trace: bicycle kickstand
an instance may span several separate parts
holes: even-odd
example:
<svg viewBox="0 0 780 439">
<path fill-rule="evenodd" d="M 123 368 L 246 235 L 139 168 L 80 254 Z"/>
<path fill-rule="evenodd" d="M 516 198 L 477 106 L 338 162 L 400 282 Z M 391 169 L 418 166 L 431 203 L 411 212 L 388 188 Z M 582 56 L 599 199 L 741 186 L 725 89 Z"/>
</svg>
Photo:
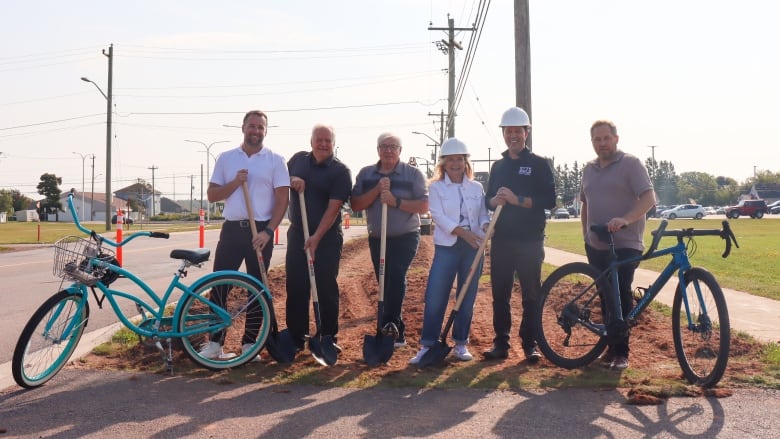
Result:
<svg viewBox="0 0 780 439">
<path fill-rule="evenodd" d="M 172 347 L 172 343 L 171 338 L 166 338 L 167 350 L 163 348 L 162 344 L 158 339 L 155 343 L 155 345 L 162 355 L 166 367 L 166 371 L 173 375 L 173 366 Z"/>
</svg>

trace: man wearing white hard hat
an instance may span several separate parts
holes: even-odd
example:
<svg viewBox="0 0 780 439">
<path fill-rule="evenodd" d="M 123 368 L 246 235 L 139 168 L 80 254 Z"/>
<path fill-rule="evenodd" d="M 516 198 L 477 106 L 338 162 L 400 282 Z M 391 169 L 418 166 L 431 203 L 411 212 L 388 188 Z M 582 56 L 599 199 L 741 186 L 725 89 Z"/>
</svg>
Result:
<svg viewBox="0 0 780 439">
<path fill-rule="evenodd" d="M 529 116 L 521 107 L 511 107 L 503 113 L 500 125 L 507 148 L 502 154 L 502 158 L 492 165 L 486 193 L 486 206 L 491 210 L 502 204 L 502 211 L 495 227 L 490 249 L 491 265 L 490 271 L 493 301 L 493 325 L 495 333 L 492 349 L 482 353 L 486 360 L 502 360 L 508 358 L 510 347 L 509 341 L 512 322 L 510 303 L 515 274 L 519 280 L 522 294 L 522 314 L 519 333 L 526 360 L 530 363 L 537 363 L 541 356 L 536 347 L 536 339 L 533 327 L 533 317 L 541 287 L 541 266 L 544 259 L 544 233 L 546 222 L 544 210 L 554 208 L 556 200 L 554 175 L 548 160 L 531 152 L 525 144 L 531 128 Z"/>
</svg>

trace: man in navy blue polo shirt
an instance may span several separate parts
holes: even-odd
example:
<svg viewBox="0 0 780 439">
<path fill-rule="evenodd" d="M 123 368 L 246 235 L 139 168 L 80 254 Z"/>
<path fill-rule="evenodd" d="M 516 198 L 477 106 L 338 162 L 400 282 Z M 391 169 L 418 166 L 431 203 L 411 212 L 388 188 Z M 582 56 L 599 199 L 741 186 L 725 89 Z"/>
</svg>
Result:
<svg viewBox="0 0 780 439">
<path fill-rule="evenodd" d="M 310 142 L 312 150 L 297 152 L 288 162 L 290 178 L 291 196 L 289 214 L 290 226 L 287 233 L 288 246 L 286 254 L 286 322 L 298 349 L 302 349 L 309 329 L 310 282 L 306 249 L 310 250 L 314 260 L 314 267 L 321 319 L 320 336 L 331 336 L 337 341 L 339 308 L 339 290 L 337 279 L 343 243 L 343 232 L 341 226 L 341 207 L 349 198 L 351 191 L 351 173 L 347 166 L 334 156 L 335 134 L 333 127 L 318 124 L 313 127 Z M 299 195 L 302 190 L 305 196 L 306 210 L 310 237 L 305 241 Z M 342 351 L 338 344 L 336 350 Z"/>
</svg>

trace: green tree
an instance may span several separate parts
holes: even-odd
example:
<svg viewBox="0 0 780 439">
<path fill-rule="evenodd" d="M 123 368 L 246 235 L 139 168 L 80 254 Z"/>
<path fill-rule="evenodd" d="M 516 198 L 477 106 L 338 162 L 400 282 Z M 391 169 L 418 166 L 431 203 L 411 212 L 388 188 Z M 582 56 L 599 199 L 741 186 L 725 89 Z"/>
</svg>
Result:
<svg viewBox="0 0 780 439">
<path fill-rule="evenodd" d="M 63 210 L 60 198 L 62 192 L 59 187 L 62 183 L 62 178 L 58 177 L 54 174 L 46 173 L 40 176 L 40 181 L 37 186 L 37 192 L 45 197 L 41 207 L 46 208 L 56 208 L 56 212 Z"/>
<path fill-rule="evenodd" d="M 3 189 L 0 189 L 0 213 L 6 213 L 11 216 L 15 211 L 13 205 L 13 196 L 11 191 Z"/>
<path fill-rule="evenodd" d="M 661 161 L 658 165 L 657 170 L 654 170 L 654 175 L 651 179 L 653 183 L 659 203 L 664 205 L 677 204 L 679 200 L 678 193 L 678 178 L 675 172 L 673 163 L 666 161 Z"/>
<path fill-rule="evenodd" d="M 718 186 L 714 176 L 703 172 L 686 172 L 681 174 L 678 179 L 678 196 L 680 201 L 685 202 L 693 202 L 703 205 L 710 205 L 714 204 L 715 196 Z"/>
</svg>

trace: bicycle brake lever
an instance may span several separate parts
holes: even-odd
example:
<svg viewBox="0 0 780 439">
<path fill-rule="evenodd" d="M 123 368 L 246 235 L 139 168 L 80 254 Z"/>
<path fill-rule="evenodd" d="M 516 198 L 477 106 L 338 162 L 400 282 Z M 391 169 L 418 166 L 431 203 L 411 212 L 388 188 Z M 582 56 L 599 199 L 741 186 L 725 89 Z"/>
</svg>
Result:
<svg viewBox="0 0 780 439">
<path fill-rule="evenodd" d="M 733 240 L 735 247 L 739 248 L 736 238 L 728 222 L 724 220 L 722 223 L 723 227 L 721 232 L 720 237 L 726 241 L 726 247 L 724 252 L 722 255 L 723 258 L 727 258 L 729 256 L 731 249 L 731 244 Z"/>
</svg>

